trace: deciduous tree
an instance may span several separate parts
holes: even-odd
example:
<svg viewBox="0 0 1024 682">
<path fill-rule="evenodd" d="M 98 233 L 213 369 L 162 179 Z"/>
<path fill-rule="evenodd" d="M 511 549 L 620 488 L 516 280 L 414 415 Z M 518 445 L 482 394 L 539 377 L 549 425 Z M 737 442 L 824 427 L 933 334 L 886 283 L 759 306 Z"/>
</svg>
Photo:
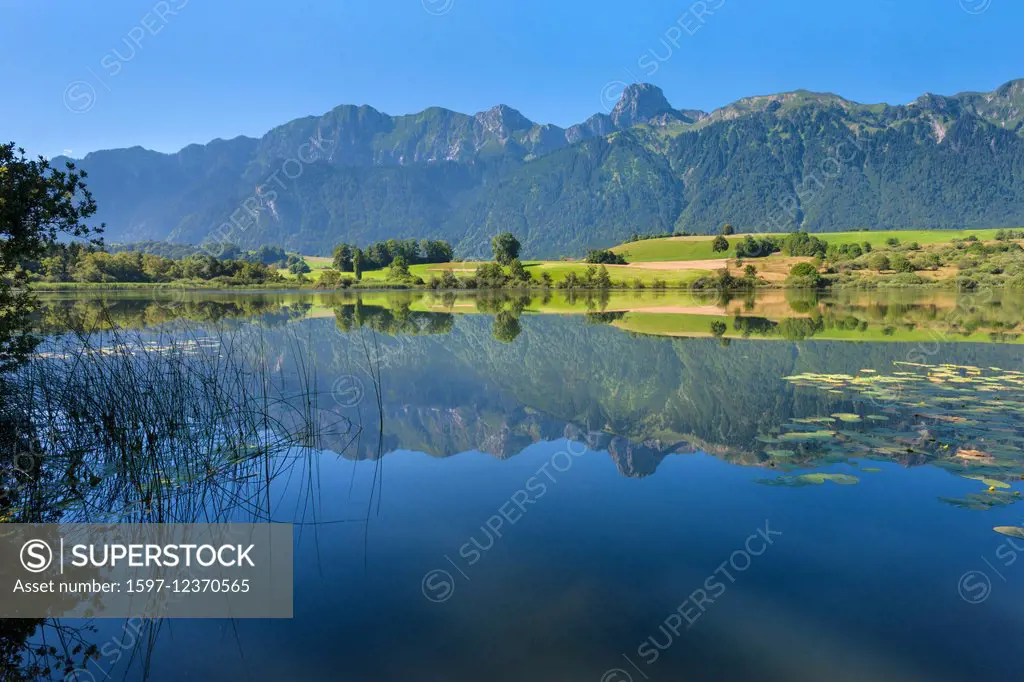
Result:
<svg viewBox="0 0 1024 682">
<path fill-rule="evenodd" d="M 505 232 L 495 236 L 492 240 L 492 248 L 495 259 L 501 265 L 506 266 L 510 264 L 512 260 L 519 257 L 521 245 L 515 236 L 510 232 Z"/>
</svg>

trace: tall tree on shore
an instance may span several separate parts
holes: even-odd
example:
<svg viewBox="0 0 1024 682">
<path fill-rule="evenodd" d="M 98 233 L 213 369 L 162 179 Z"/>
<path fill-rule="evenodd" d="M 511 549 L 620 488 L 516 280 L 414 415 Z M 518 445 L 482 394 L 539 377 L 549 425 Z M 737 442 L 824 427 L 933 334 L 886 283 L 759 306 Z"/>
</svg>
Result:
<svg viewBox="0 0 1024 682">
<path fill-rule="evenodd" d="M 82 223 L 96 212 L 96 205 L 84 182 L 87 173 L 76 171 L 73 163 L 67 162 L 65 172 L 52 167 L 44 157 L 31 159 L 12 142 L 0 145 L 0 369 L 28 350 L 32 344 L 24 327 L 31 300 L 26 291 L 16 292 L 16 287 L 24 282 L 19 264 L 40 259 L 61 236 L 89 238 L 98 245 L 102 227 L 90 228 Z"/>
<path fill-rule="evenodd" d="M 361 249 L 356 247 L 352 256 L 352 266 L 355 278 L 358 282 L 362 277 L 362 265 L 363 255 Z"/>
<path fill-rule="evenodd" d="M 348 244 L 342 243 L 335 247 L 333 254 L 333 267 L 341 272 L 351 272 L 353 267 L 353 252 L 354 248 Z"/>
<path fill-rule="evenodd" d="M 401 255 L 397 255 L 392 261 L 390 265 L 390 270 L 389 277 L 396 278 L 403 278 L 409 276 L 409 264 L 405 257 Z"/>
<path fill-rule="evenodd" d="M 84 182 L 87 173 L 76 171 L 74 164 L 67 162 L 67 172 L 53 168 L 45 158 L 29 159 L 22 148 L 16 148 L 13 142 L 0 145 L 0 271 L 11 271 L 21 260 L 38 258 L 62 235 L 77 237 L 87 237 L 101 233 L 103 228 L 90 228 L 82 223 L 96 212 L 96 205 Z"/>
<path fill-rule="evenodd" d="M 520 243 L 511 232 L 504 232 L 494 237 L 491 244 L 494 255 L 496 261 L 503 266 L 509 266 L 513 260 L 518 258 L 521 246 Z"/>
</svg>

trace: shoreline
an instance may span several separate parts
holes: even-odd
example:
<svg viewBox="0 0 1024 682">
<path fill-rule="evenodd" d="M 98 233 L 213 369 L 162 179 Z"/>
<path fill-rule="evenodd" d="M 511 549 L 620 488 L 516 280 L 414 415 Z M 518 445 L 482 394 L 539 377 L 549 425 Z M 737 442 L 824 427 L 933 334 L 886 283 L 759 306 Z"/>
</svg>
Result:
<svg viewBox="0 0 1024 682">
<path fill-rule="evenodd" d="M 25 288 L 33 293 L 106 292 L 143 291 L 193 293 L 260 293 L 264 292 L 283 293 L 339 293 L 348 291 L 369 292 L 404 291 L 465 293 L 469 292 L 510 291 L 536 292 L 541 291 L 586 291 L 590 292 L 639 291 L 688 291 L 709 293 L 724 291 L 735 294 L 762 291 L 814 291 L 820 293 L 832 291 L 870 291 L 882 289 L 929 290 L 958 291 L 955 277 L 918 283 L 891 282 L 883 279 L 837 283 L 819 287 L 789 286 L 782 282 L 759 283 L 755 286 L 722 288 L 710 287 L 694 287 L 692 283 L 667 283 L 663 286 L 644 285 L 640 287 L 620 283 L 609 287 L 566 287 L 540 285 L 487 287 L 435 288 L 425 285 L 395 284 L 390 285 L 375 283 L 371 286 L 356 285 L 333 288 L 297 285 L 290 283 L 256 285 L 252 284 L 229 285 L 219 284 L 206 286 L 197 284 L 180 285 L 173 283 L 31 283 Z M 1000 288 L 1015 289 L 1004 285 Z M 985 287 L 979 283 L 978 289 Z"/>
</svg>

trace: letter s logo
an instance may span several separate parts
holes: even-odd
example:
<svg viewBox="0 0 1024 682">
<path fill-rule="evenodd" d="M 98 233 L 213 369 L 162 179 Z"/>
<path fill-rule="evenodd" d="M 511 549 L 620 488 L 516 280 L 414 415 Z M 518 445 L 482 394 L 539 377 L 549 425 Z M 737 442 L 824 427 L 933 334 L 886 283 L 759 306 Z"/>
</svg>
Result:
<svg viewBox="0 0 1024 682">
<path fill-rule="evenodd" d="M 24 544 L 21 550 L 20 555 L 21 562 L 26 570 L 33 573 L 41 573 L 49 568 L 53 559 L 53 554 L 51 549 L 47 543 L 41 540 L 30 540 Z"/>
<path fill-rule="evenodd" d="M 63 98 L 66 108 L 73 113 L 82 114 L 87 112 L 92 109 L 96 101 L 96 92 L 94 87 L 90 84 L 84 81 L 79 80 L 71 83 L 65 89 Z"/>
</svg>

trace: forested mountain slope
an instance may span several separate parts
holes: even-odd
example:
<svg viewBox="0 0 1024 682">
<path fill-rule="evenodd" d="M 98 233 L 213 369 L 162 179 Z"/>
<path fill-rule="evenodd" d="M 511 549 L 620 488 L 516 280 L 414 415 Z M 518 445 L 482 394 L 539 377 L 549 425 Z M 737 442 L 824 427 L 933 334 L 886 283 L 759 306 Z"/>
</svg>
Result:
<svg viewBox="0 0 1024 682">
<path fill-rule="evenodd" d="M 613 111 L 565 129 L 536 123 L 504 105 L 471 116 L 435 107 L 414 115 L 390 116 L 367 106 L 341 106 L 323 115 L 294 120 L 256 139 L 242 137 L 187 147 L 174 155 L 136 148 L 94 152 L 82 159 L 111 241 L 158 239 L 192 243 L 224 238 L 250 248 L 269 242 L 308 253 L 327 253 L 336 242 L 363 243 L 393 237 L 441 238 L 454 242 L 463 256 L 485 254 L 490 236 L 506 229 L 518 234 L 527 257 L 579 256 L 585 249 L 613 245 L 634 233 L 711 232 L 727 221 L 741 230 L 773 231 L 1016 226 L 1024 222 L 1024 81 L 1012 81 L 992 92 L 948 96 L 924 95 L 907 106 L 863 105 L 832 95 L 802 91 L 743 99 L 711 113 L 673 109 L 655 85 L 630 85 Z"/>
</svg>

